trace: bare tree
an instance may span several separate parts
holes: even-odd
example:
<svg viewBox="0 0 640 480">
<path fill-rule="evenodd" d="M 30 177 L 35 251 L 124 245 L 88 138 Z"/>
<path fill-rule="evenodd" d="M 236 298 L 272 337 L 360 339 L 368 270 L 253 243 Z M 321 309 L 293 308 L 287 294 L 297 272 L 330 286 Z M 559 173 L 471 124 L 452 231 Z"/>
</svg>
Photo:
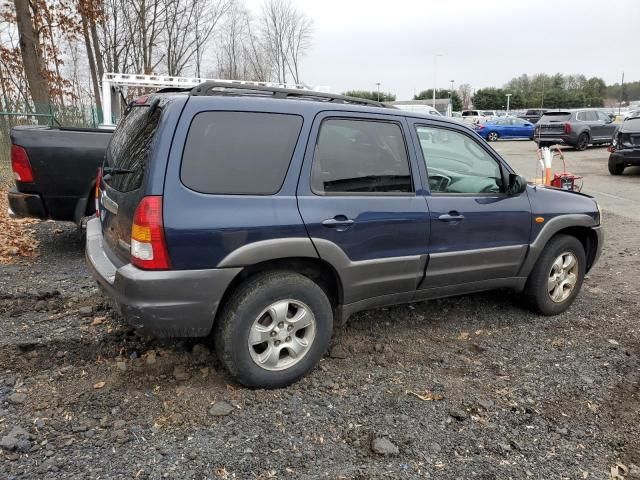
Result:
<svg viewBox="0 0 640 480">
<path fill-rule="evenodd" d="M 278 82 L 286 83 L 290 75 L 296 83 L 301 82 L 300 71 L 300 62 L 311 41 L 312 25 L 312 20 L 297 10 L 290 0 L 266 0 L 263 10 L 263 28 L 262 32 L 265 44 L 272 62 L 276 68 L 276 77 Z"/>
<path fill-rule="evenodd" d="M 464 83 L 466 84 L 461 84 L 458 88 L 458 92 L 461 99 L 462 104 L 462 108 L 468 109 L 471 103 L 472 90 L 470 84 Z"/>
<path fill-rule="evenodd" d="M 50 102 L 49 85 L 45 73 L 45 63 L 41 51 L 38 47 L 39 39 L 33 21 L 30 3 L 24 0 L 14 0 L 15 5 L 16 21 L 19 34 L 19 39 L 20 47 L 25 74 L 28 84 L 30 93 L 36 109 L 36 113 L 46 113 Z"/>
<path fill-rule="evenodd" d="M 202 47 L 210 38 L 221 19 L 230 9 L 232 5 L 232 0 L 163 0 L 164 6 L 164 49 L 166 69 L 169 75 L 181 75 L 186 67 L 195 60 L 195 70 L 199 72 L 200 56 Z"/>
</svg>

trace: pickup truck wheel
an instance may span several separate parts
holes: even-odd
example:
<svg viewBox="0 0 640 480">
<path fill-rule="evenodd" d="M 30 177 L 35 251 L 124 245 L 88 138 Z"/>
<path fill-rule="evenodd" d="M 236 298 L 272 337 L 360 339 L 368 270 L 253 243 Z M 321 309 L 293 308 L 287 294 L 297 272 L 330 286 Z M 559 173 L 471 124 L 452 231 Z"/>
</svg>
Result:
<svg viewBox="0 0 640 480">
<path fill-rule="evenodd" d="M 623 172 L 625 168 L 624 164 L 622 164 L 610 159 L 608 162 L 608 169 L 610 174 L 613 175 L 621 175 Z"/>
<path fill-rule="evenodd" d="M 586 258 L 584 249 L 579 240 L 574 237 L 562 234 L 553 237 L 545 247 L 528 279 L 524 292 L 527 299 L 532 308 L 543 315 L 556 315 L 566 311 L 573 302 L 581 288 L 585 274 Z"/>
<path fill-rule="evenodd" d="M 496 132 L 489 132 L 488 136 L 487 134 L 487 139 L 489 142 L 493 142 L 498 140 L 499 136 L 500 135 Z"/>
<path fill-rule="evenodd" d="M 579 135 L 577 142 L 575 146 L 575 149 L 579 151 L 583 151 L 587 149 L 589 142 L 589 137 L 587 133 L 583 133 Z"/>
<path fill-rule="evenodd" d="M 316 366 L 328 347 L 332 333 L 333 321 L 332 306 L 323 289 L 307 277 L 293 272 L 278 271 L 257 275 L 240 286 L 229 298 L 216 322 L 215 341 L 216 350 L 221 361 L 232 376 L 245 386 L 260 388 L 280 388 L 295 382 Z"/>
</svg>

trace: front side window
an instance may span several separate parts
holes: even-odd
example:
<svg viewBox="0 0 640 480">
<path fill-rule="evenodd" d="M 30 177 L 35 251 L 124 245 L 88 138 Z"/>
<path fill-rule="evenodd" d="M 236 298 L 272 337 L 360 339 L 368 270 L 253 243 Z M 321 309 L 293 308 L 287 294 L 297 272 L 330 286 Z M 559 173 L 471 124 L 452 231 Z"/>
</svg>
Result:
<svg viewBox="0 0 640 480">
<path fill-rule="evenodd" d="M 504 187 L 499 163 L 492 157 L 475 141 L 470 136 L 454 131 L 435 127 L 417 126 L 417 132 L 427 169 L 429 188 L 433 194 L 494 194 L 504 192 Z"/>
<path fill-rule="evenodd" d="M 183 154 L 181 168 L 181 179 L 184 185 L 196 191 L 209 194 L 222 194 L 271 195 L 279 191 L 284 181 L 302 125 L 302 117 L 296 115 L 250 112 L 211 111 L 198 113 L 191 122 Z"/>
<path fill-rule="evenodd" d="M 313 191 L 318 194 L 405 194 L 413 191 L 410 169 L 402 130 L 398 124 L 389 122 L 342 119 L 326 119 L 321 125 L 313 160 L 311 184 Z"/>
</svg>

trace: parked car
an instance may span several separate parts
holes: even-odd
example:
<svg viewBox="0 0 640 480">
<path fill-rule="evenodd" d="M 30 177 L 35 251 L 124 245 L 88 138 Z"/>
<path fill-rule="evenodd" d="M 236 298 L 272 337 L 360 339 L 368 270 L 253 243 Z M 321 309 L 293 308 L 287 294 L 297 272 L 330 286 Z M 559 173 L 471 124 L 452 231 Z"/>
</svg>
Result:
<svg viewBox="0 0 640 480">
<path fill-rule="evenodd" d="M 621 175 L 627 166 L 636 166 L 640 165 L 640 113 L 636 116 L 627 118 L 618 128 L 614 136 L 610 150 L 611 151 L 608 163 L 609 172 L 613 175 Z"/>
<path fill-rule="evenodd" d="M 107 145 L 112 134 L 110 130 L 74 128 L 61 128 L 42 126 L 18 126 L 11 129 L 11 163 L 15 178 L 15 187 L 8 192 L 10 214 L 15 217 L 31 217 L 80 223 L 84 216 L 95 214 L 94 194 L 96 174 L 103 160 Z"/>
<path fill-rule="evenodd" d="M 554 111 L 547 111 L 535 126 L 534 137 L 539 146 L 547 146 L 555 144 L 564 144 L 569 145 L 580 151 L 585 150 L 589 144 L 598 145 L 611 143 L 616 127 L 609 115 L 601 111 L 593 109 L 576 109 L 578 110 Z"/>
<path fill-rule="evenodd" d="M 375 102 L 318 92 L 206 82 L 188 92 L 153 95 L 134 106 L 118 125 L 106 154 L 105 167 L 118 174 L 104 175 L 98 184 L 98 216 L 87 223 L 86 255 L 95 279 L 132 326 L 160 336 L 213 336 L 220 361 L 239 382 L 252 387 L 278 388 L 296 381 L 317 364 L 329 345 L 333 327 L 359 310 L 500 288 L 518 289 L 536 312 L 550 316 L 567 310 L 579 292 L 584 276 L 598 259 L 603 239 L 599 208 L 592 197 L 562 190 L 529 186 L 503 159 L 469 128 L 452 120 L 388 107 Z"/>
<path fill-rule="evenodd" d="M 432 106 L 424 104 L 394 104 L 393 107 L 404 110 L 411 111 L 419 113 L 438 116 L 442 116 L 440 112 Z"/>
<path fill-rule="evenodd" d="M 506 139 L 525 138 L 533 140 L 534 125 L 531 123 L 516 117 L 505 117 L 495 120 L 489 120 L 483 124 L 479 124 L 474 127 L 476 132 L 482 137 L 488 141 L 496 141 L 501 138 Z"/>
<path fill-rule="evenodd" d="M 461 114 L 463 122 L 468 123 L 483 123 L 488 120 L 494 119 L 497 115 L 495 111 L 483 110 L 462 110 Z"/>
<path fill-rule="evenodd" d="M 547 109 L 528 109 L 524 115 L 521 115 L 518 117 L 529 122 L 533 124 L 537 123 L 544 114 L 544 113 L 548 111 Z"/>
</svg>

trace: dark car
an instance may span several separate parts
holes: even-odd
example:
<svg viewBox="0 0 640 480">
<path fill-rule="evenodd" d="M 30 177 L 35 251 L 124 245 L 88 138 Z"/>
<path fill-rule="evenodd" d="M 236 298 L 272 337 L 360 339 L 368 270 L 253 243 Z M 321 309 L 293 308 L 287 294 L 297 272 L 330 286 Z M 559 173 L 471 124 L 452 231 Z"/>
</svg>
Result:
<svg viewBox="0 0 640 480">
<path fill-rule="evenodd" d="M 517 118 L 520 118 L 533 124 L 537 123 L 547 110 L 548 109 L 528 109 L 524 115 L 521 115 Z"/>
<path fill-rule="evenodd" d="M 613 175 L 621 175 L 627 166 L 636 166 L 640 165 L 640 115 L 636 116 L 627 118 L 620 126 L 617 130 L 612 141 L 611 152 L 608 163 L 609 172 Z"/>
<path fill-rule="evenodd" d="M 512 117 L 506 117 L 495 120 L 488 121 L 483 124 L 478 124 L 474 126 L 475 131 L 482 137 L 488 141 L 496 141 L 499 139 L 515 139 L 520 138 L 533 139 L 534 129 L 533 124 L 520 118 Z"/>
<path fill-rule="evenodd" d="M 112 133 L 111 130 L 38 126 L 19 126 L 11 129 L 11 162 L 16 184 L 8 193 L 10 215 L 17 217 L 31 217 L 80 223 L 87 216 L 95 213 L 94 195 L 96 174 L 104 159 L 105 152 Z"/>
<path fill-rule="evenodd" d="M 220 361 L 236 379 L 248 386 L 273 388 L 293 383 L 316 365 L 328 347 L 334 325 L 365 309 L 501 288 L 520 290 L 530 305 L 544 316 L 564 312 L 578 295 L 584 276 L 598 259 L 603 240 L 599 207 L 590 196 L 560 190 L 530 186 L 483 140 L 460 122 L 387 107 L 375 102 L 325 93 L 213 83 L 202 84 L 189 92 L 154 95 L 134 106 L 118 125 L 107 151 L 105 167 L 111 170 L 99 182 L 99 215 L 87 223 L 86 255 L 96 280 L 132 326 L 160 336 L 206 336 L 212 331 Z"/>
<path fill-rule="evenodd" d="M 571 146 L 580 151 L 585 150 L 589 144 L 598 145 L 611 143 L 616 126 L 610 116 L 600 110 L 590 109 L 546 112 L 535 126 L 534 137 L 539 146 L 549 146 L 555 144 L 565 144 Z"/>
</svg>

